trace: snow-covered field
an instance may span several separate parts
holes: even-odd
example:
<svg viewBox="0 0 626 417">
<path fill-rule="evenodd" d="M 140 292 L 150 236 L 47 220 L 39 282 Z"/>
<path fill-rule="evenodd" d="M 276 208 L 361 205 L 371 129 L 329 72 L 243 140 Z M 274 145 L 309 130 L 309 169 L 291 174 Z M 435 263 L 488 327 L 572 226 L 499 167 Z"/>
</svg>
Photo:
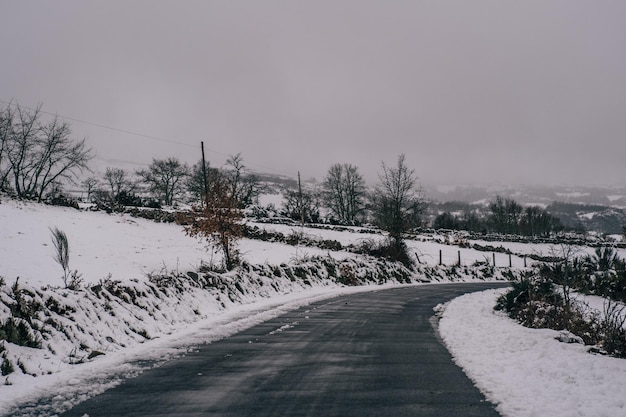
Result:
<svg viewBox="0 0 626 417">
<path fill-rule="evenodd" d="M 111 274 L 112 279 L 124 281 L 163 271 L 194 270 L 202 263 L 219 265 L 221 256 L 207 250 L 203 242 L 187 237 L 179 225 L 158 223 L 125 215 L 83 211 L 59 207 L 46 207 L 39 204 L 4 201 L 0 206 L 0 275 L 10 282 L 17 278 L 35 285 L 61 285 L 62 270 L 53 258 L 54 253 L 49 228 L 57 227 L 67 234 L 70 246 L 70 267 L 80 272 L 85 283 L 95 283 Z M 450 265 L 457 264 L 460 251 L 462 265 L 471 265 L 475 262 L 493 261 L 494 255 L 498 266 L 509 266 L 508 254 L 486 252 L 444 244 L 445 238 L 424 237 L 407 241 L 410 251 L 426 264 L 435 265 L 439 263 L 439 251 L 441 251 L 443 264 Z M 318 255 L 342 259 L 354 256 L 350 253 L 329 251 L 313 247 L 299 247 L 278 243 L 247 239 L 242 239 L 239 248 L 245 260 L 252 264 L 278 264 L 295 259 Z M 358 244 L 366 240 L 381 240 L 383 235 L 373 233 L 361 233 L 355 228 L 352 232 L 251 222 L 256 227 L 285 234 L 302 233 L 315 239 L 336 240 L 343 245 Z M 502 242 L 476 242 L 471 243 L 504 247 L 517 254 L 549 254 L 552 249 L 549 245 Z M 523 257 L 512 255 L 511 260 L 513 268 L 524 268 Z M 626 250 L 621 249 L 620 255 L 626 258 Z"/>
<path fill-rule="evenodd" d="M 187 287 L 189 292 L 182 295 L 171 289 L 162 289 L 147 279 L 148 274 L 194 271 L 202 264 L 219 264 L 221 256 L 206 250 L 203 242 L 187 237 L 180 226 L 153 222 L 124 215 L 84 211 L 4 200 L 0 204 L 0 274 L 5 280 L 4 293 L 0 290 L 0 324 L 10 312 L 1 305 L 9 305 L 8 292 L 16 280 L 33 300 L 60 309 L 78 309 L 71 319 L 92 324 L 85 330 L 62 314 L 47 317 L 68 337 L 57 335 L 45 341 L 49 349 L 26 348 L 0 342 L 18 369 L 20 358 L 23 369 L 2 378 L 0 388 L 0 415 L 11 411 L 17 403 L 27 415 L 50 415 L 88 396 L 96 394 L 149 365 L 184 353 L 195 346 L 215 340 L 309 302 L 352 291 L 365 291 L 380 287 L 347 288 L 329 279 L 307 279 L 305 284 L 286 278 L 286 271 L 313 256 L 357 263 L 359 256 L 346 251 L 335 252 L 317 248 L 243 239 L 239 246 L 244 259 L 254 267 L 244 276 L 226 275 L 217 285 L 234 287 L 234 281 L 243 283 L 243 289 L 228 296 L 214 288 Z M 579 346 L 564 345 L 552 340 L 552 333 L 526 329 L 492 312 L 494 293 L 479 295 L 459 310 L 455 300 L 445 312 L 441 327 L 452 326 L 453 336 L 446 336 L 446 341 L 459 362 L 506 416 L 556 415 L 547 405 L 530 403 L 525 399 L 531 386 L 548 400 L 561 398 L 564 390 L 576 391 L 578 405 L 587 386 L 612 374 L 605 364 L 610 363 L 625 376 L 622 361 L 589 355 Z M 436 267 L 441 250 L 443 264 L 457 264 L 459 251 L 463 265 L 493 259 L 491 253 L 444 244 L 445 237 L 425 236 L 406 242 L 422 263 Z M 537 375 L 535 362 L 548 353 L 557 355 L 562 351 L 575 353 L 591 364 L 566 381 L 566 385 L 544 381 Z M 67 233 L 70 247 L 70 268 L 81 273 L 85 286 L 103 286 L 104 291 L 77 293 L 62 289 L 62 269 L 53 259 L 54 252 L 49 229 L 56 227 Z M 258 227 L 285 234 L 302 233 L 313 239 L 338 241 L 344 246 L 383 238 L 380 234 L 353 229 L 341 231 L 257 223 Z M 144 300 L 137 305 L 123 302 L 113 296 L 118 288 L 117 283 L 143 293 L 159 292 L 159 303 Z M 558 415 L 610 415 L 622 401 L 612 399 L 605 408 L 593 408 L 593 413 L 571 413 L 579 408 L 556 400 L 571 412 Z M 501 244 L 520 254 L 543 253 L 549 248 L 534 245 Z M 517 352 L 515 347 L 526 350 L 529 362 L 516 372 L 510 363 Z M 53 403 L 30 410 L 28 401 L 42 397 L 54 397 Z M 487 351 L 479 342 L 491 342 L 490 349 L 500 351 L 502 355 L 480 353 L 472 363 L 473 351 Z M 497 266 L 509 265 L 508 255 L 496 253 Z M 513 269 L 523 268 L 523 257 L 511 256 Z M 493 379 L 504 390 L 502 394 L 490 384 Z M 89 351 L 106 354 L 87 359 Z M 71 349 L 72 343 L 90 348 Z M 470 364 L 462 357 L 469 351 Z M 518 381 L 534 381 L 520 387 Z M 116 297 L 129 297 L 122 290 Z M 516 344 L 507 340 L 521 338 Z M 454 335 L 462 339 L 455 344 Z M 116 322 L 125 324 L 116 329 Z"/>
<path fill-rule="evenodd" d="M 37 204 L 5 201 L 0 206 L 0 275 L 9 282 L 20 276 L 21 281 L 37 285 L 61 285 L 63 273 L 61 268 L 55 261 L 50 229 L 56 227 L 65 232 L 68 238 L 70 249 L 70 269 L 79 271 L 85 283 L 95 283 L 111 274 L 112 279 L 124 281 L 164 271 L 179 271 L 195 270 L 202 264 L 220 264 L 221 256 L 207 250 L 204 242 L 186 236 L 181 226 L 173 224 L 159 223 L 126 215 L 84 211 L 60 207 L 48 207 Z M 297 257 L 329 254 L 329 252 L 314 248 L 299 248 L 282 244 L 243 239 L 239 247 L 246 261 L 255 264 L 263 263 L 278 264 Z M 350 255 L 333 252 L 332 256 L 342 258 Z"/>
</svg>

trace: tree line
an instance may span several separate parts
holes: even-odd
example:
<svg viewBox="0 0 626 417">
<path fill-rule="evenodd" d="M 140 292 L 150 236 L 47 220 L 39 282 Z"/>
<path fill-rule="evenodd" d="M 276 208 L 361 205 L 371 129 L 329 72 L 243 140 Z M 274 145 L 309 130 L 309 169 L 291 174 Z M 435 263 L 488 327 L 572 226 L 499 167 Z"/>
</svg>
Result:
<svg viewBox="0 0 626 417">
<path fill-rule="evenodd" d="M 500 196 L 496 196 L 494 200 L 490 201 L 487 207 L 487 214 L 482 216 L 475 210 L 465 210 L 460 214 L 454 214 L 449 211 L 442 212 L 435 218 L 432 225 L 434 229 L 464 230 L 474 232 L 507 234 L 544 237 L 556 233 L 564 231 L 565 227 L 559 218 L 553 215 L 541 206 L 523 206 L 513 199 Z"/>
<path fill-rule="evenodd" d="M 229 157 L 222 168 L 212 167 L 200 161 L 191 167 L 176 158 L 155 159 L 145 168 L 130 172 L 121 168 L 107 167 L 101 177 L 90 176 L 81 183 L 87 194 L 87 200 L 95 203 L 153 207 L 172 206 L 178 203 L 197 203 L 202 201 L 205 195 L 214 193 L 221 188 L 228 189 L 239 208 L 245 208 L 255 203 L 260 191 L 260 186 L 257 177 L 247 171 L 240 153 Z"/>
</svg>

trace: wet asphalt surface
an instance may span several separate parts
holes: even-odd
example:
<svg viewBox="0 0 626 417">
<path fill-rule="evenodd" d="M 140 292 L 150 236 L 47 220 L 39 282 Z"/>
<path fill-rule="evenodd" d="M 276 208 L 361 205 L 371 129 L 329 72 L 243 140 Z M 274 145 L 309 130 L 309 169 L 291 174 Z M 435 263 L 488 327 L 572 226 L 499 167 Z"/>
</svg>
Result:
<svg viewBox="0 0 626 417">
<path fill-rule="evenodd" d="M 507 284 L 481 283 L 414 286 L 345 296 L 312 304 L 256 326 L 223 340 L 202 346 L 194 352 L 150 370 L 80 404 L 59 416 L 225 416 L 395 416 L 499 416 L 494 408 L 453 362 L 450 354 L 438 339 L 432 325 L 433 307 L 464 293 L 502 286 Z"/>
</svg>

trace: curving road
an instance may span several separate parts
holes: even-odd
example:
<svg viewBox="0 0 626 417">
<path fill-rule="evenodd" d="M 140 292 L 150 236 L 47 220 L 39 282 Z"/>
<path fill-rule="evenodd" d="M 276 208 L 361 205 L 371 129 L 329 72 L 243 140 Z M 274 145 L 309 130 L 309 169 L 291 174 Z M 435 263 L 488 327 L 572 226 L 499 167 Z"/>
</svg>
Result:
<svg viewBox="0 0 626 417">
<path fill-rule="evenodd" d="M 480 283 L 415 286 L 358 294 L 315 303 L 259 325 L 226 339 L 200 347 L 197 352 L 164 364 L 84 402 L 59 416 L 255 416 L 448 416 L 499 416 L 492 406 L 454 363 L 445 347 L 439 342 L 431 324 L 434 306 L 467 292 L 502 286 L 507 284 Z"/>
</svg>

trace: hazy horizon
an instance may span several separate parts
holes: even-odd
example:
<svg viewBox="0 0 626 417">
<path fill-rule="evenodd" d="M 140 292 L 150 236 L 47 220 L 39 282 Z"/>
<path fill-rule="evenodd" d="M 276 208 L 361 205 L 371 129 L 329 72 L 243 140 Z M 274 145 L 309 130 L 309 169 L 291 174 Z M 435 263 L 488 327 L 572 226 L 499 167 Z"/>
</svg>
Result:
<svg viewBox="0 0 626 417">
<path fill-rule="evenodd" d="M 76 138 L 86 137 L 97 156 L 93 166 L 122 165 L 140 168 L 155 158 L 175 157 L 191 165 L 200 159 L 200 142 L 205 141 L 207 158 L 213 166 L 221 166 L 229 155 L 241 153 L 246 164 L 254 171 L 322 180 L 332 163 L 350 163 L 357 166 L 369 184 L 375 184 L 382 160 L 391 165 L 401 153 L 424 185 L 486 184 L 559 185 L 623 184 L 626 173 L 626 81 L 626 24 L 626 2 L 553 1 L 505 2 L 492 0 L 419 2 L 398 0 L 386 2 L 348 0 L 304 2 L 132 1 L 89 2 L 62 0 L 3 2 L 0 33 L 5 41 L 0 77 L 0 105 L 12 101 L 31 108 L 42 102 L 44 111 L 68 117 Z"/>
</svg>

